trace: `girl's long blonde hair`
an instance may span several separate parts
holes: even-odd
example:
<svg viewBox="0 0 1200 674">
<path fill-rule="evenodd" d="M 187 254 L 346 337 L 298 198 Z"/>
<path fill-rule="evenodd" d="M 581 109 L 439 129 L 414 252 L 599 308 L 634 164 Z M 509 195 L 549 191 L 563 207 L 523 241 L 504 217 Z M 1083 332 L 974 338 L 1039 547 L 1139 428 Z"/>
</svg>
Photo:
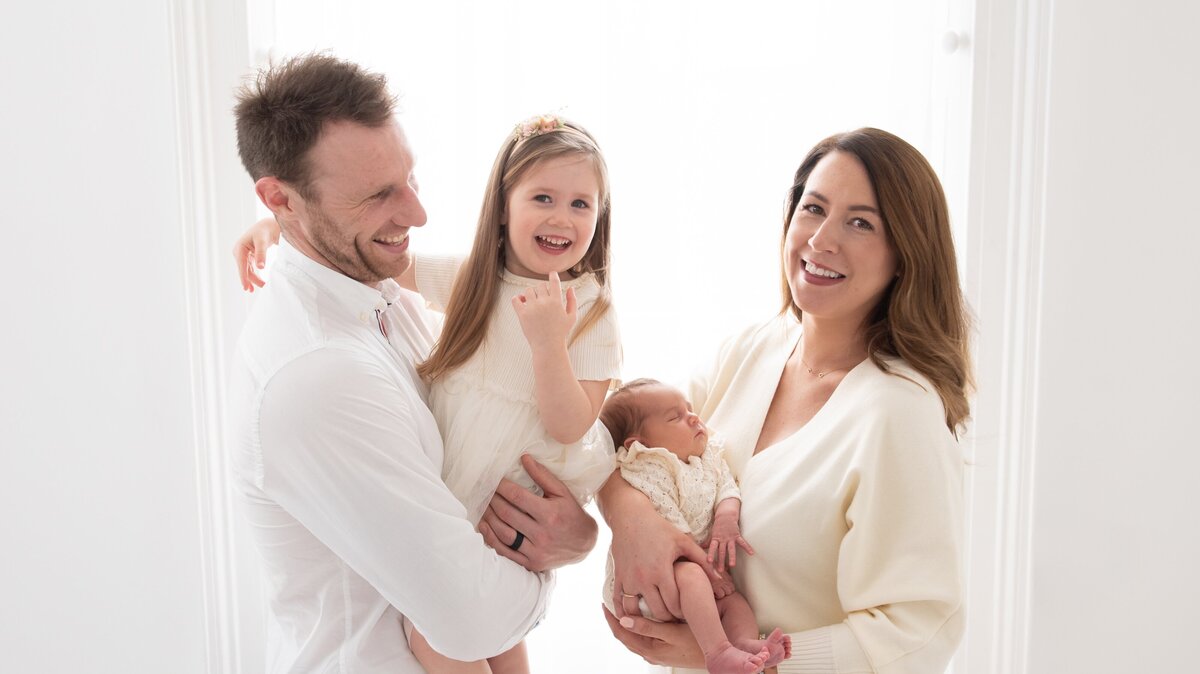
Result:
<svg viewBox="0 0 1200 674">
<path fill-rule="evenodd" d="M 898 260 L 897 276 L 863 327 L 869 357 L 882 371 L 889 372 L 883 357 L 900 357 L 930 381 L 943 401 L 947 426 L 956 433 L 970 415 L 968 396 L 973 387 L 969 340 L 970 318 L 960 287 L 945 195 L 935 172 L 920 152 L 899 137 L 878 129 L 864 128 L 828 137 L 813 148 L 798 168 L 788 197 L 784 225 L 784 239 L 810 174 L 823 157 L 836 151 L 852 155 L 862 162 L 873 186 L 890 245 Z M 784 311 L 790 310 L 799 318 L 802 312 L 793 301 L 786 273 L 782 280 Z"/>
<path fill-rule="evenodd" d="M 611 209 L 607 168 L 602 154 L 594 138 L 581 126 L 564 120 L 561 127 L 525 138 L 512 134 L 500 148 L 489 176 L 472 249 L 453 285 L 441 334 L 428 360 L 418 366 L 418 373 L 428 381 L 434 381 L 465 363 L 481 346 L 497 299 L 505 264 L 504 228 L 501 223 L 509 194 L 526 174 L 541 161 L 568 155 L 581 155 L 590 158 L 597 175 L 599 200 L 595 232 L 588 250 L 578 264 L 569 271 L 574 274 L 593 273 L 600 288 L 600 295 L 585 316 L 579 320 L 572 334 L 571 343 L 597 322 L 611 306 L 611 294 L 608 279 Z"/>
</svg>

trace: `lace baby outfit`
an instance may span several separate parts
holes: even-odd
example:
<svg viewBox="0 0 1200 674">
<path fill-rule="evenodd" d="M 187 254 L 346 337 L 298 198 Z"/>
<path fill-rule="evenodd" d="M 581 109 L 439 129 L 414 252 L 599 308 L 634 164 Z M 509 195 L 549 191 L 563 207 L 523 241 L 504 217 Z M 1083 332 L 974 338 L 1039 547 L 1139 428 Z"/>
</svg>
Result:
<svg viewBox="0 0 1200 674">
<path fill-rule="evenodd" d="M 541 493 L 519 463 L 521 453 L 529 453 L 562 480 L 581 504 L 589 500 L 612 472 L 615 463 L 606 431 L 598 421 L 579 441 L 566 445 L 556 442 L 545 430 L 537 412 L 532 354 L 510 300 L 538 282 L 505 271 L 483 344 L 466 363 L 431 384 L 428 401 L 443 437 L 445 455 L 442 476 L 449 489 L 465 505 L 470 522 L 478 522 L 503 476 L 536 493 Z M 586 381 L 617 380 L 620 374 L 621 350 L 616 314 L 611 308 L 570 346 L 567 353 L 576 379 Z M 456 257 L 416 256 L 416 287 L 433 309 L 444 311 L 462 259 Z M 563 290 L 575 288 L 578 318 L 581 322 L 601 293 L 592 273 L 562 281 Z"/>
<path fill-rule="evenodd" d="M 723 441 L 711 435 L 702 456 L 691 456 L 686 463 L 664 448 L 650 448 L 635 440 L 628 449 L 618 449 L 616 461 L 625 480 L 648 497 L 658 514 L 682 531 L 688 533 L 698 545 L 704 543 L 710 536 L 715 506 L 728 497 L 741 497 L 737 484 L 724 458 Z M 610 549 L 607 562 L 603 598 L 606 607 L 613 613 L 614 567 Z M 639 600 L 643 615 L 650 616 L 643 601 Z"/>
</svg>

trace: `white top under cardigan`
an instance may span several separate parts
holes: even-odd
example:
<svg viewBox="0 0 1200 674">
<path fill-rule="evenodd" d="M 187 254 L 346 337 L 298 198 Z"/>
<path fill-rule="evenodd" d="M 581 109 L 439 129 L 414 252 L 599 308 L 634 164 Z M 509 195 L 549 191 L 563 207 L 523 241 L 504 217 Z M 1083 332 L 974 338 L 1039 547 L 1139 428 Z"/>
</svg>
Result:
<svg viewBox="0 0 1200 674">
<path fill-rule="evenodd" d="M 241 506 L 262 561 L 269 604 L 267 645 L 268 671 L 418 674 L 425 671 L 410 652 L 400 624 L 403 613 L 436 649 L 459 660 L 477 660 L 511 648 L 543 616 L 553 576 L 531 573 L 487 548 L 460 504 L 441 481 L 442 441 L 425 401 L 425 387 L 416 375 L 414 364 L 427 355 L 435 333 L 419 298 L 388 279 L 373 289 L 321 265 L 282 242 L 268 285 L 258 292 L 235 353 L 229 390 L 233 468 Z"/>
<path fill-rule="evenodd" d="M 890 361 L 893 371 L 908 379 L 884 373 L 868 359 L 847 373 L 825 405 L 802 429 L 751 456 L 786 362 L 800 338 L 799 322 L 787 315 L 748 330 L 725 345 L 711 371 L 694 381 L 689 394 L 699 415 L 727 438 L 726 457 L 742 488 L 741 530 L 758 554 L 740 557 L 734 575 L 737 586 L 751 604 L 762 632 L 778 626 L 793 636 L 793 657 L 778 666 L 779 673 L 832 673 L 936 674 L 946 670 L 964 631 L 962 453 L 946 425 L 941 401 L 929 382 L 901 361 Z"/>
</svg>

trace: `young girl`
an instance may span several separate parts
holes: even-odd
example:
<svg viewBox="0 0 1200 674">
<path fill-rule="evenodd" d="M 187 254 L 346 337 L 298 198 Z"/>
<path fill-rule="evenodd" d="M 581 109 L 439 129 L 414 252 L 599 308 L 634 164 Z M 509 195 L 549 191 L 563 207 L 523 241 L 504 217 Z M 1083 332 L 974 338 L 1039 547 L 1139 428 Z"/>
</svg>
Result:
<svg viewBox="0 0 1200 674">
<path fill-rule="evenodd" d="M 478 523 L 503 476 L 533 491 L 540 491 L 519 464 L 520 455 L 527 452 L 561 478 L 581 504 L 590 499 L 613 470 L 613 456 L 592 428 L 611 382 L 619 376 L 622 349 L 608 284 L 610 212 L 606 163 L 593 137 L 582 127 L 551 115 L 522 122 L 501 146 L 489 177 L 472 251 L 466 260 L 421 255 L 396 282 L 407 289 L 420 292 L 433 308 L 445 311 L 445 322 L 437 345 L 418 371 L 430 384 L 429 403 L 444 439 L 443 480 L 465 507 L 470 520 Z M 487 661 L 461 663 L 436 653 L 414 629 L 410 634 L 410 647 L 429 673 L 516 673 L 529 671 L 523 643 Z M 244 283 L 262 284 L 248 268 L 258 241 L 279 239 L 277 223 L 267 218 L 245 233 L 236 248 Z M 509 547 L 519 549 L 524 537 L 519 533 Z"/>
<path fill-rule="evenodd" d="M 600 416 L 618 448 L 617 460 L 623 479 L 648 497 L 658 514 L 706 548 L 723 580 L 714 585 L 702 568 L 687 560 L 676 561 L 674 568 L 683 616 L 704 653 L 706 667 L 711 674 L 750 674 L 769 668 L 790 657 L 791 639 L 777 628 L 765 639 L 759 639 L 754 612 L 724 571 L 736 564 L 736 550 L 740 545 L 749 555 L 755 552 L 740 534 L 739 519 L 741 501 L 737 485 L 723 457 L 721 443 L 713 439 L 682 392 L 651 379 L 638 379 L 615 392 L 604 405 Z M 603 599 L 611 614 L 617 600 L 633 612 L 635 603 L 642 615 L 650 615 L 642 599 L 630 594 L 615 598 L 614 566 L 609 554 Z"/>
</svg>

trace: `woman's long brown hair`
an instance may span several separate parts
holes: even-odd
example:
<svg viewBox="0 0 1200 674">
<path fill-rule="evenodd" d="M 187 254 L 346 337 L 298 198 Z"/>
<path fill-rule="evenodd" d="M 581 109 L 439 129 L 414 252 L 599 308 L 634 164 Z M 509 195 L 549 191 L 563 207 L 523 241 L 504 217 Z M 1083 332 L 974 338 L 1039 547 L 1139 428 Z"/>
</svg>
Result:
<svg viewBox="0 0 1200 674">
<path fill-rule="evenodd" d="M 784 239 L 810 174 L 823 157 L 835 151 L 853 155 L 864 165 L 874 190 L 890 245 L 896 255 L 898 275 L 862 328 L 869 357 L 882 371 L 890 372 L 884 357 L 900 357 L 932 383 L 944 404 L 946 425 L 956 434 L 970 415 L 968 397 L 974 386 L 969 344 L 970 316 L 960 287 L 946 199 L 935 172 L 920 152 L 899 137 L 878 129 L 864 128 L 828 137 L 813 148 L 798 168 L 788 197 L 784 225 Z M 803 313 L 793 302 L 786 273 L 782 280 L 784 311 L 790 310 L 799 318 Z"/>
<path fill-rule="evenodd" d="M 570 270 L 574 274 L 593 273 L 601 292 L 586 315 L 579 320 L 572 334 L 571 343 L 597 322 L 611 306 L 611 293 L 608 281 L 611 209 L 606 163 L 594 138 L 579 125 L 566 121 L 562 127 L 523 139 L 511 135 L 500 148 L 489 177 L 472 249 L 453 285 L 441 334 L 428 360 L 418 366 L 418 373 L 428 381 L 433 381 L 464 364 L 481 347 L 498 294 L 505 265 L 502 221 L 508 195 L 526 174 L 542 161 L 567 155 L 578 155 L 589 158 L 596 172 L 599 188 L 598 216 L 594 235 L 588 250 L 578 264 Z"/>
</svg>

